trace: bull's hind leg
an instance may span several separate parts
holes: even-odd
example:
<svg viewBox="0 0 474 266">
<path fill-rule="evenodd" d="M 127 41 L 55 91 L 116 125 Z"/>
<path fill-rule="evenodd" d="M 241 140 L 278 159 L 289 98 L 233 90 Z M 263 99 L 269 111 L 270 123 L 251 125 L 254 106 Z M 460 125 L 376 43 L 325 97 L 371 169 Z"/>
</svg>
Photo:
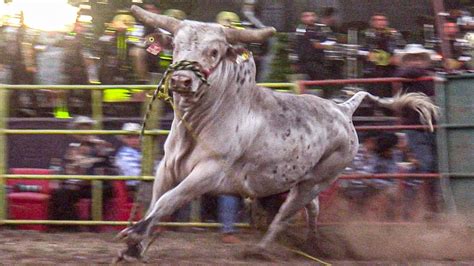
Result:
<svg viewBox="0 0 474 266">
<path fill-rule="evenodd" d="M 127 244 L 127 249 L 121 252 L 119 256 L 119 260 L 129 257 L 131 258 L 142 259 L 145 252 L 152 241 L 152 228 L 162 217 L 170 215 L 180 207 L 189 202 L 193 199 L 213 190 L 217 184 L 216 180 L 218 180 L 223 173 L 215 163 L 205 163 L 196 166 L 189 176 L 184 179 L 179 185 L 165 193 L 158 199 L 153 204 L 148 211 L 144 219 L 119 233 L 118 237 L 124 240 Z"/>
<path fill-rule="evenodd" d="M 307 223 L 310 231 L 310 237 L 312 237 L 316 235 L 316 229 L 317 219 L 319 212 L 319 198 L 317 197 L 314 199 L 309 203 L 305 206 L 306 212 Z"/>
<path fill-rule="evenodd" d="M 313 210 L 311 219 L 314 221 L 310 223 L 309 222 L 310 228 L 316 228 L 315 224 L 316 220 L 317 209 L 314 209 L 315 204 L 310 202 L 317 197 L 320 192 L 327 188 L 350 161 L 351 159 L 348 152 L 342 151 L 336 151 L 323 161 L 318 163 L 315 168 L 311 173 L 311 178 L 306 179 L 291 190 L 286 200 L 271 224 L 268 231 L 258 245 L 261 250 L 266 250 L 269 246 L 276 238 L 279 233 L 286 228 L 291 217 L 295 215 L 299 210 L 306 206 Z"/>
<path fill-rule="evenodd" d="M 261 250 L 266 250 L 271 243 L 275 240 L 279 233 L 287 227 L 290 220 L 297 212 L 306 206 L 309 206 L 308 224 L 312 230 L 316 231 L 316 226 L 314 222 L 316 215 L 316 209 L 311 201 L 316 198 L 318 194 L 328 186 L 327 182 L 315 185 L 310 181 L 306 181 L 299 184 L 291 190 L 282 206 L 272 222 L 267 232 L 258 245 Z"/>
</svg>

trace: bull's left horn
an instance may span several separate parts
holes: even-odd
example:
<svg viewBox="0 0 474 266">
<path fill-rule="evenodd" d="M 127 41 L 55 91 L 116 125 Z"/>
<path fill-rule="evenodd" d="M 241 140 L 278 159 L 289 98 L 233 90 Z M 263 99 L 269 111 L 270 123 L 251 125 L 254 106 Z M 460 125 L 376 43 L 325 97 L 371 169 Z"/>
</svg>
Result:
<svg viewBox="0 0 474 266">
<path fill-rule="evenodd" d="M 227 41 L 231 43 L 235 43 L 239 42 L 246 43 L 262 43 L 270 37 L 276 32 L 276 29 L 272 27 L 267 27 L 259 29 L 247 29 L 241 30 L 229 28 L 224 29 L 226 36 Z"/>
<path fill-rule="evenodd" d="M 147 25 L 157 28 L 161 28 L 173 34 L 175 33 L 180 23 L 180 21 L 172 17 L 156 14 L 145 10 L 139 7 L 140 6 L 133 5 L 131 8 L 132 13 L 140 20 Z"/>
</svg>

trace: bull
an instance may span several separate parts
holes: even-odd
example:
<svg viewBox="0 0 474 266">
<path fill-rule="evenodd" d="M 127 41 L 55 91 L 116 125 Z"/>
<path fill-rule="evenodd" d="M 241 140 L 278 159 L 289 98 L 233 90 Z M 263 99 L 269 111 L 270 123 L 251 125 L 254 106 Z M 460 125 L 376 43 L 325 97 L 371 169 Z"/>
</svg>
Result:
<svg viewBox="0 0 474 266">
<path fill-rule="evenodd" d="M 262 42 L 275 33 L 274 27 L 252 30 L 241 30 L 226 28 L 217 24 L 192 21 L 180 21 L 173 18 L 151 13 L 133 5 L 132 12 L 147 25 L 167 30 L 174 35 L 173 62 L 193 61 L 207 77 L 208 84 L 187 69 L 173 72 L 170 80 L 175 106 L 175 116 L 164 149 L 164 156 L 156 171 L 151 204 L 143 219 L 120 232 L 118 236 L 127 243 L 127 248 L 120 253 L 119 259 L 132 257 L 141 259 L 152 241 L 153 227 L 161 218 L 171 214 L 181 206 L 206 193 L 223 194 L 235 194 L 251 198 L 260 198 L 289 191 L 288 195 L 255 250 L 265 251 L 285 227 L 291 217 L 301 209 L 306 207 L 308 214 L 308 223 L 312 231 L 316 231 L 316 219 L 318 211 L 317 195 L 329 186 L 353 159 L 359 147 L 358 138 L 352 120 L 352 115 L 365 97 L 384 107 L 398 110 L 407 106 L 419 111 L 423 122 L 431 126 L 438 109 L 425 94 L 412 93 L 384 100 L 363 91 L 357 93 L 345 102 L 340 104 L 311 95 L 295 95 L 258 87 L 255 80 L 256 70 L 252 56 L 237 44 L 239 43 Z"/>
</svg>

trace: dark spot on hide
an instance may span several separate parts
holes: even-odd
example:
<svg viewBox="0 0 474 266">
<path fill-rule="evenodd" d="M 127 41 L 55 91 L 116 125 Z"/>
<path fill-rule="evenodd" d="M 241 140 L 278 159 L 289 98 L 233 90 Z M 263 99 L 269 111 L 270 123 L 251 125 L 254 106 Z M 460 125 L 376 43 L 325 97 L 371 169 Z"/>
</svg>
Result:
<svg viewBox="0 0 474 266">
<path fill-rule="evenodd" d="M 301 118 L 300 117 L 296 117 L 296 122 L 297 124 L 301 123 Z"/>
<path fill-rule="evenodd" d="M 307 148 L 309 150 L 311 146 L 312 145 L 308 145 Z"/>
<path fill-rule="evenodd" d="M 243 85 L 245 81 L 245 78 L 243 78 L 240 80 L 240 84 Z"/>
<path fill-rule="evenodd" d="M 275 168 L 272 172 L 273 174 L 277 174 L 278 170 L 277 172 L 277 168 Z"/>
<path fill-rule="evenodd" d="M 292 169 L 293 167 L 293 170 L 296 170 L 296 165 L 293 165 Z"/>
<path fill-rule="evenodd" d="M 248 176 L 246 174 L 244 177 L 245 182 L 248 178 Z"/>
<path fill-rule="evenodd" d="M 236 92 L 238 94 L 240 90 L 240 88 L 242 87 L 238 86 Z"/>
<path fill-rule="evenodd" d="M 299 156 L 296 156 L 296 159 L 299 159 Z"/>
<path fill-rule="evenodd" d="M 279 104 L 282 109 L 282 111 L 286 112 L 287 110 L 288 112 L 288 107 L 287 107 L 286 103 L 285 103 L 282 101 L 280 101 Z"/>
<path fill-rule="evenodd" d="M 236 82 L 239 83 L 240 81 L 240 74 L 238 73 L 236 78 Z"/>
<path fill-rule="evenodd" d="M 237 125 L 235 131 L 238 132 L 239 130 L 239 125 Z"/>
<path fill-rule="evenodd" d="M 287 129 L 286 134 L 285 132 L 286 137 L 289 137 L 291 134 L 291 129 Z"/>
</svg>

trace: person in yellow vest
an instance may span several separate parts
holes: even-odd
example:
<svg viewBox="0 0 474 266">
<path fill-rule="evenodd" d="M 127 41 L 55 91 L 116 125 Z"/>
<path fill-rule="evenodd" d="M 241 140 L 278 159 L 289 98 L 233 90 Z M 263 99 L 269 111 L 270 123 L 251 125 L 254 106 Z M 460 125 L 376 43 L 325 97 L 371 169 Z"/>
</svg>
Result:
<svg viewBox="0 0 474 266">
<path fill-rule="evenodd" d="M 241 21 L 239 16 L 236 13 L 228 11 L 221 11 L 216 17 L 216 22 L 226 27 L 238 28 L 239 29 L 244 29 L 241 25 Z"/>
</svg>

